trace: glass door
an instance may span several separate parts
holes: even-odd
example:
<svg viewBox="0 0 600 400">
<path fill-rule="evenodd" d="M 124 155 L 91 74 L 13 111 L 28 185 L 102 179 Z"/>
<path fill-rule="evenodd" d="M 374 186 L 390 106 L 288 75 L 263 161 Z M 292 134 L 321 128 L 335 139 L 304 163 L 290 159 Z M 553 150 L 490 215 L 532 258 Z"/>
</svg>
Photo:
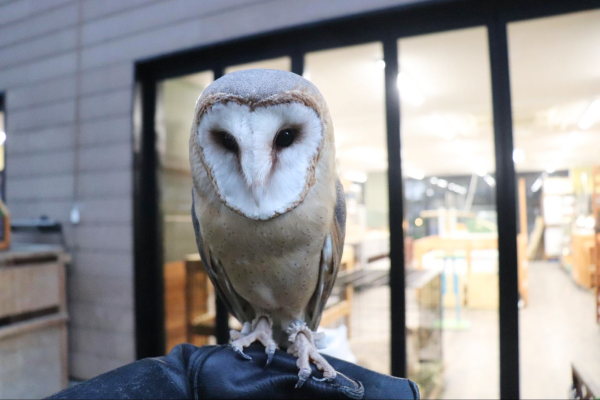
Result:
<svg viewBox="0 0 600 400">
<path fill-rule="evenodd" d="M 408 377 L 418 382 L 423 398 L 498 398 L 499 355 L 498 308 L 499 303 L 498 282 L 497 219 L 495 196 L 495 171 L 492 102 L 487 30 L 484 26 L 404 38 L 398 41 L 399 67 L 397 86 L 400 93 L 401 149 L 403 178 L 404 192 L 404 221 L 406 265 L 406 301 L 407 357 Z"/>
<path fill-rule="evenodd" d="M 566 397 L 575 376 L 589 376 L 592 384 L 600 375 L 599 285 L 600 199 L 600 10 L 590 11 L 512 23 L 508 27 L 508 35 L 514 134 L 514 158 L 518 187 L 519 221 L 519 256 L 521 393 L 523 398 L 553 398 Z M 575 396 L 585 397 L 581 390 Z"/>
</svg>

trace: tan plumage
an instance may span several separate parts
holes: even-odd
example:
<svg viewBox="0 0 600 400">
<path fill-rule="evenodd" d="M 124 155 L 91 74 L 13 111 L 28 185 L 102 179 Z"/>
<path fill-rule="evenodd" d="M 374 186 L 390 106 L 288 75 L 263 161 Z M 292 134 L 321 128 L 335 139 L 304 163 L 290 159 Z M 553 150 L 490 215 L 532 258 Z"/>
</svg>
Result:
<svg viewBox="0 0 600 400">
<path fill-rule="evenodd" d="M 234 316 L 243 323 L 248 323 L 263 315 L 270 317 L 274 337 L 280 346 L 290 345 L 284 332 L 295 322 L 302 321 L 315 331 L 336 276 L 343 246 L 345 215 L 344 197 L 336 172 L 333 128 L 326 103 L 314 85 L 295 74 L 270 70 L 251 70 L 237 72 L 220 78 L 204 91 L 197 102 L 190 140 L 190 159 L 194 184 L 192 213 L 200 252 L 212 282 Z M 203 119 L 214 110 L 233 104 L 243 106 L 240 112 L 234 106 L 230 115 L 241 116 L 240 130 L 247 129 L 251 138 L 237 137 L 240 148 L 230 159 L 254 164 L 228 170 L 231 175 L 244 173 L 249 183 L 255 176 L 245 171 L 255 171 L 265 163 L 271 166 L 265 181 L 278 179 L 273 174 L 285 174 L 283 157 L 294 150 L 293 145 L 288 149 L 273 148 L 270 160 L 262 162 L 260 151 L 255 149 L 259 134 L 247 127 L 257 123 L 243 121 L 256 117 L 257 110 L 268 116 L 271 109 L 279 112 L 279 106 L 297 104 L 310 109 L 309 115 L 316 114 L 321 132 L 302 132 L 310 128 L 309 122 L 300 126 L 297 141 L 304 140 L 305 153 L 297 155 L 299 164 L 306 157 L 306 172 L 289 172 L 290 177 L 303 178 L 302 182 L 279 186 L 265 184 L 266 198 L 275 198 L 272 209 L 249 203 L 244 193 L 251 190 L 241 184 L 238 193 L 229 180 L 222 183 L 224 156 L 213 156 L 221 150 L 211 150 L 212 142 L 201 135 L 216 135 L 212 130 L 204 130 Z M 318 145 L 313 151 L 308 143 L 312 136 Z M 268 193 L 280 188 L 290 193 Z M 286 183 L 287 175 L 278 182 Z M 246 156 L 253 150 L 256 155 Z"/>
</svg>

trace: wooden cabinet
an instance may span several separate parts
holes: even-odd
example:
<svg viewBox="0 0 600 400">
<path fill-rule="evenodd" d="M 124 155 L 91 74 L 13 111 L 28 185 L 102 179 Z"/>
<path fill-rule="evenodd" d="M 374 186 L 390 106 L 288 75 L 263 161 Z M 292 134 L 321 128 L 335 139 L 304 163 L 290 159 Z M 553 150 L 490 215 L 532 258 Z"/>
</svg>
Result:
<svg viewBox="0 0 600 400">
<path fill-rule="evenodd" d="M 582 233 L 574 233 L 571 238 L 572 251 L 573 255 L 573 263 L 571 272 L 573 280 L 580 286 L 584 288 L 589 289 L 595 285 L 592 279 L 595 272 L 595 259 L 593 259 L 595 250 L 595 238 L 593 233 L 586 234 Z"/>
<path fill-rule="evenodd" d="M 65 286 L 65 264 L 68 257 L 59 249 L 52 246 L 14 244 L 10 250 L 0 252 L 0 398 L 38 398 L 48 396 L 66 387 L 68 382 L 67 373 L 67 320 Z"/>
</svg>

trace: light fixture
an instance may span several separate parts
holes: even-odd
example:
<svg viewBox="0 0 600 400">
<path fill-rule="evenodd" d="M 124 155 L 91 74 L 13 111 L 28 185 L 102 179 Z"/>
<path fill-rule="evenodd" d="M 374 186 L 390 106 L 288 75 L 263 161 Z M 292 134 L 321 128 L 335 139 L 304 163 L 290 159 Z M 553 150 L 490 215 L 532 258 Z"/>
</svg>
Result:
<svg viewBox="0 0 600 400">
<path fill-rule="evenodd" d="M 588 229 L 594 229 L 595 225 L 595 220 L 593 216 L 589 216 L 585 218 L 584 226 Z"/>
<path fill-rule="evenodd" d="M 440 136 L 448 140 L 454 139 L 456 135 L 456 131 L 452 125 L 448 121 L 444 116 L 438 113 L 433 113 L 428 116 L 426 121 L 430 131 L 435 134 Z"/>
<path fill-rule="evenodd" d="M 549 166 L 545 169 L 548 174 L 551 174 L 555 172 L 557 168 L 555 165 L 551 165 Z"/>
<path fill-rule="evenodd" d="M 543 181 L 542 177 L 538 177 L 536 181 L 533 183 L 531 187 L 531 191 L 534 193 L 536 192 L 542 187 Z"/>
<path fill-rule="evenodd" d="M 524 150 L 519 148 L 515 148 L 513 151 L 513 160 L 515 164 L 519 164 L 523 162 L 525 159 L 525 154 Z"/>
<path fill-rule="evenodd" d="M 421 91 L 413 80 L 404 72 L 399 72 L 397 79 L 397 87 L 400 92 L 400 97 L 401 101 L 417 106 L 422 104 L 425 100 L 424 96 Z"/>
<path fill-rule="evenodd" d="M 430 179 L 430 183 L 433 184 L 437 184 L 438 180 L 438 178 L 436 177 L 431 177 Z"/>
<path fill-rule="evenodd" d="M 442 179 L 438 179 L 437 181 L 437 185 L 442 188 L 447 188 L 448 186 L 448 182 L 446 180 Z"/>
<path fill-rule="evenodd" d="M 415 219 L 415 224 L 418 228 L 419 227 L 423 225 L 423 220 L 419 217 Z"/>
<path fill-rule="evenodd" d="M 496 186 L 496 182 L 494 178 L 490 175 L 488 174 L 484 176 L 484 178 L 485 182 L 491 187 L 495 187 Z"/>
<path fill-rule="evenodd" d="M 600 99 L 595 99 L 589 106 L 579 119 L 578 125 L 580 129 L 587 129 L 591 127 L 598 119 L 600 114 Z"/>
<path fill-rule="evenodd" d="M 6 133 L 2 131 L 0 131 L 0 146 L 4 144 L 6 140 Z"/>
<path fill-rule="evenodd" d="M 414 169 L 408 169 L 406 173 L 407 176 L 414 179 L 418 180 L 422 180 L 425 176 L 425 174 L 422 170 Z"/>
<path fill-rule="evenodd" d="M 464 187 L 460 185 L 453 183 L 449 183 L 448 188 L 450 190 L 459 194 L 463 195 L 467 193 L 467 189 Z"/>
<path fill-rule="evenodd" d="M 426 190 L 426 194 L 428 197 L 432 197 L 434 194 L 434 190 L 430 188 Z"/>
<path fill-rule="evenodd" d="M 383 59 L 379 59 L 376 61 L 376 65 L 378 69 L 384 70 L 386 66 L 386 64 L 384 60 Z"/>
<path fill-rule="evenodd" d="M 484 169 L 478 169 L 480 170 L 476 170 L 478 171 L 476 172 L 479 177 L 484 177 L 487 173 L 488 172 Z"/>
<path fill-rule="evenodd" d="M 344 178 L 351 181 L 359 183 L 365 183 L 367 180 L 367 176 L 365 173 L 357 171 L 346 171 L 348 172 L 344 173 Z"/>
</svg>

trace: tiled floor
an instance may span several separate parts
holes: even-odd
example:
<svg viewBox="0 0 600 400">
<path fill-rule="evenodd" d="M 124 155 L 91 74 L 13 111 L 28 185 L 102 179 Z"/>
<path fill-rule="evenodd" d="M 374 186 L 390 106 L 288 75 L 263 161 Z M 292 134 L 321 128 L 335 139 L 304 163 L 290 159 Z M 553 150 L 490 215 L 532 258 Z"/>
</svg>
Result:
<svg viewBox="0 0 600 400">
<path fill-rule="evenodd" d="M 595 323 L 593 294 L 576 286 L 567 273 L 563 272 L 556 263 L 532 262 L 529 270 L 530 294 L 529 305 L 520 313 L 521 389 L 521 398 L 568 398 L 568 392 L 571 381 L 571 361 L 579 359 L 585 364 L 600 371 L 600 326 Z M 471 328 L 467 330 L 445 330 L 443 337 L 445 371 L 444 376 L 445 388 L 442 396 L 449 399 L 466 398 L 499 398 L 499 373 L 498 316 L 496 310 L 463 310 L 463 318 L 470 322 Z M 389 288 L 378 287 L 355 294 L 353 313 L 351 345 L 360 365 L 382 372 L 389 372 Z M 446 316 L 450 317 L 451 310 L 446 310 Z"/>
<path fill-rule="evenodd" d="M 530 294 L 529 305 L 520 312 L 521 398 L 568 398 L 568 392 L 571 381 L 571 362 L 578 359 L 587 360 L 588 365 L 596 364 L 595 369 L 600 369 L 600 328 L 594 321 L 594 298 L 592 293 L 576 286 L 571 279 L 556 263 L 532 262 L 529 269 L 529 283 Z M 467 310 L 465 317 L 472 323 L 472 329 L 468 331 L 448 331 L 444 332 L 445 380 L 444 397 L 449 399 L 462 398 L 497 398 L 499 394 L 498 375 L 498 335 L 497 312 Z"/>
</svg>

